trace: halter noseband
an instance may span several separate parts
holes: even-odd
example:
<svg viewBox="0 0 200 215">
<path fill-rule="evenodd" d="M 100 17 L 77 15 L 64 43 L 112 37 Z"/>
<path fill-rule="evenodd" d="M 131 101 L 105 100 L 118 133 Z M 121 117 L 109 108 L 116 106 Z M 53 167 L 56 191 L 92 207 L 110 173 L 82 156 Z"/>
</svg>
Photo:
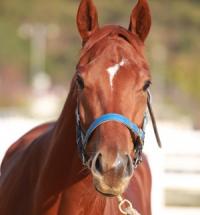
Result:
<svg viewBox="0 0 200 215">
<path fill-rule="evenodd" d="M 122 115 L 115 113 L 110 113 L 103 115 L 98 118 L 94 120 L 87 130 L 88 131 L 84 132 L 81 126 L 80 115 L 78 106 L 77 105 L 76 112 L 76 140 L 79 151 L 82 161 L 84 165 L 87 165 L 88 159 L 88 157 L 86 153 L 86 146 L 92 134 L 96 129 L 98 127 L 103 124 L 107 122 L 112 121 L 118 122 L 124 125 L 129 129 L 131 133 L 137 137 L 136 141 L 134 141 L 135 157 L 133 161 L 133 165 L 135 168 L 141 163 L 142 159 L 142 151 L 144 143 L 145 135 L 145 128 L 148 120 L 147 117 L 147 113 L 145 112 L 143 121 L 143 125 L 142 128 L 140 128 L 126 117 Z M 159 146 L 161 146 L 160 139 L 158 133 L 157 128 L 151 106 L 150 102 L 151 98 L 149 91 L 148 90 L 148 94 L 147 105 L 149 110 L 153 125 L 155 135 Z"/>
</svg>

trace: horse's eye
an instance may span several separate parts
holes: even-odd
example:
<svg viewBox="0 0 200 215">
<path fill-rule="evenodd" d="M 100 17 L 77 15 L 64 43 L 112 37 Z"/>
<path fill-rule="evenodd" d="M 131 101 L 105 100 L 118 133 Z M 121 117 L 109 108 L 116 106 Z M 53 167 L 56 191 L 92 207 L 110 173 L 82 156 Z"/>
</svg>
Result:
<svg viewBox="0 0 200 215">
<path fill-rule="evenodd" d="M 148 89 L 152 83 L 151 82 L 149 79 L 148 81 L 146 81 L 143 87 L 143 91 L 149 90 Z"/>
<path fill-rule="evenodd" d="M 77 75 L 76 81 L 79 88 L 79 89 L 83 90 L 81 89 L 84 89 L 84 82 L 83 78 L 79 75 Z"/>
</svg>

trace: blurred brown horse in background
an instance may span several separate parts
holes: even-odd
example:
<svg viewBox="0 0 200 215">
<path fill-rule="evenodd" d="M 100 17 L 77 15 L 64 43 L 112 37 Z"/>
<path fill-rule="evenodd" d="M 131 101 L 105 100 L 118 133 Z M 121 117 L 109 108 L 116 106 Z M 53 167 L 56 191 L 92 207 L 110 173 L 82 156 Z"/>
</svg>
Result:
<svg viewBox="0 0 200 215">
<path fill-rule="evenodd" d="M 139 134 L 132 132 L 122 123 L 112 120 L 97 126 L 88 138 L 87 145 L 79 145 L 79 150 L 82 157 L 81 161 L 77 148 L 76 141 L 80 137 L 76 132 L 86 133 L 92 122 L 104 114 L 112 113 L 123 118 L 129 119 L 136 128 L 142 128 L 148 99 L 147 90 L 151 82 L 150 72 L 143 53 L 144 49 L 144 42 L 149 32 L 151 24 L 150 10 L 146 0 L 139 0 L 132 12 L 128 30 L 119 26 L 113 26 L 99 27 L 97 12 L 92 0 L 81 0 L 77 16 L 77 24 L 83 43 L 80 59 L 77 66 L 77 70 L 72 81 L 70 91 L 62 112 L 59 118 L 56 122 L 37 127 L 20 138 L 7 152 L 1 166 L 0 189 L 0 215 L 76 215 L 80 214 L 91 215 L 102 215 L 121 214 L 118 208 L 118 202 L 116 196 L 122 195 L 130 201 L 141 215 L 151 215 L 150 195 L 151 191 L 151 176 L 148 164 L 143 154 L 143 163 L 134 171 L 134 159 L 136 155 Z M 86 169 L 82 162 L 86 165 Z"/>
</svg>

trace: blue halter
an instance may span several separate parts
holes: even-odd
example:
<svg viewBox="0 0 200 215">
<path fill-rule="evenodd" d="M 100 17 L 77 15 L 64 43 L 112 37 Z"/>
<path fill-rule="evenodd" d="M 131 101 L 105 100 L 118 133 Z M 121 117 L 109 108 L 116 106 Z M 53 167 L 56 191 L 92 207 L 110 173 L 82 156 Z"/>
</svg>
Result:
<svg viewBox="0 0 200 215">
<path fill-rule="evenodd" d="M 144 141 L 145 134 L 143 130 L 139 128 L 136 124 L 132 122 L 127 118 L 122 115 L 114 113 L 110 113 L 103 115 L 96 119 L 90 126 L 86 132 L 83 144 L 86 145 L 90 137 L 95 129 L 102 124 L 103 124 L 109 121 L 115 121 L 124 124 L 127 128 L 131 130 L 133 134 L 140 137 L 141 140 Z"/>
<path fill-rule="evenodd" d="M 116 113 L 109 113 L 101 116 L 94 121 L 92 123 L 89 127 L 85 133 L 83 131 L 81 127 L 79 110 L 77 107 L 76 112 L 76 118 L 77 124 L 76 131 L 76 136 L 78 148 L 80 153 L 83 164 L 87 164 L 88 157 L 87 156 L 85 150 L 87 144 L 92 134 L 95 130 L 98 127 L 102 124 L 107 123 L 105 122 L 113 121 L 121 123 L 127 127 L 132 133 L 133 134 L 139 138 L 140 142 L 140 144 L 137 144 L 136 151 L 136 157 L 134 161 L 134 166 L 137 166 L 141 161 L 141 155 L 145 136 L 145 132 L 144 131 L 147 121 L 147 115 L 145 112 L 144 120 L 142 128 L 140 128 L 134 123 L 124 116 Z"/>
</svg>

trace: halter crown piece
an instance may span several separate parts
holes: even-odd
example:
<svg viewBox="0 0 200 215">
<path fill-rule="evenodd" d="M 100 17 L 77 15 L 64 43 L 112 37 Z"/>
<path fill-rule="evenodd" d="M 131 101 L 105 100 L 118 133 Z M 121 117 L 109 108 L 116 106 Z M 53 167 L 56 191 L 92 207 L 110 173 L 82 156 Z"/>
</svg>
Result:
<svg viewBox="0 0 200 215">
<path fill-rule="evenodd" d="M 144 117 L 143 124 L 142 128 L 140 128 L 134 123 L 126 117 L 120 114 L 114 113 L 108 113 L 101 116 L 93 121 L 85 133 L 81 127 L 80 115 L 78 106 L 77 105 L 76 112 L 76 140 L 79 151 L 82 161 L 84 165 L 87 165 L 88 157 L 86 153 L 86 146 L 91 136 L 95 130 L 95 129 L 101 125 L 110 121 L 114 121 L 120 123 L 124 125 L 129 129 L 131 133 L 137 137 L 136 141 L 134 141 L 135 157 L 133 161 L 133 164 L 135 168 L 142 162 L 142 151 L 144 143 L 145 135 L 145 128 L 148 120 L 147 118 L 147 114 L 145 111 Z M 159 146 L 161 146 L 160 140 L 157 129 L 156 124 L 154 126 L 155 120 L 150 103 L 150 94 L 148 91 L 148 107 L 152 121 L 157 141 Z"/>
</svg>

